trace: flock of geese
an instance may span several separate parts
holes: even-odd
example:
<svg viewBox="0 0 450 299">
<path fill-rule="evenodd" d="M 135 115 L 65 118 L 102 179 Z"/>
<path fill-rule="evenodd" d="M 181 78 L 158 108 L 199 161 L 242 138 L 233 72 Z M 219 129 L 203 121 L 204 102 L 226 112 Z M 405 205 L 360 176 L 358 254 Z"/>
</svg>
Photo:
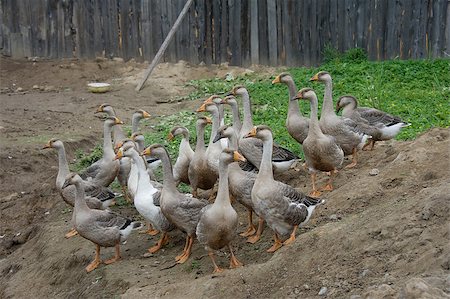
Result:
<svg viewBox="0 0 450 299">
<path fill-rule="evenodd" d="M 196 120 L 197 137 L 195 149 L 191 148 L 188 129 L 181 126 L 173 127 L 168 136 L 169 141 L 181 135 L 178 157 L 173 165 L 166 149 L 160 143 L 145 147 L 143 135 L 138 132 L 139 121 L 150 116 L 145 110 L 138 110 L 132 116 L 132 138 L 126 137 L 114 110 L 108 103 L 100 105 L 95 113 L 106 113 L 103 132 L 103 157 L 79 174 L 70 172 L 63 143 L 60 139 L 52 139 L 43 147 L 58 150 L 59 170 L 56 179 L 56 186 L 65 202 L 74 207 L 72 218 L 73 229 L 67 233 L 66 238 L 78 234 L 96 244 L 95 258 L 86 268 L 87 273 L 101 265 L 100 247 L 115 247 L 115 256 L 103 262 L 107 265 L 120 259 L 120 243 L 125 241 L 132 231 L 143 226 L 140 222 L 133 221 L 109 210 L 115 196 L 108 186 L 117 178 L 127 199 L 132 200 L 137 211 L 148 223 L 148 228 L 145 232 L 152 235 L 161 234 L 159 241 L 147 250 L 154 254 L 169 242 L 169 232 L 177 228 L 186 234 L 186 242 L 183 251 L 175 258 L 177 263 L 185 263 L 189 258 L 195 238 L 206 248 L 214 266 L 214 273 L 223 271 L 215 262 L 214 251 L 226 247 L 230 250 L 230 268 L 241 267 L 242 263 L 234 255 L 231 243 L 236 234 L 238 223 L 238 216 L 232 205 L 236 201 L 248 210 L 248 228 L 240 234 L 250 243 L 256 243 L 260 238 L 265 224 L 274 231 L 274 244 L 266 251 L 273 252 L 295 240 L 297 228 L 309 220 L 315 208 L 324 201 L 319 198 L 322 191 L 333 190 L 332 180 L 343 162 L 344 155 L 352 155 L 352 161 L 346 168 L 354 167 L 357 163 L 357 152 L 365 147 L 372 150 L 376 141 L 391 139 L 396 136 L 402 127 L 409 125 L 397 117 L 376 109 L 359 107 L 355 97 L 347 95 L 338 100 L 336 110 L 342 110 L 342 117 L 335 114 L 332 96 L 332 80 L 329 73 L 322 71 L 313 76 L 310 80 L 325 83 L 325 90 L 320 121 L 318 117 L 318 100 L 313 88 L 304 88 L 297 92 L 293 78 L 287 73 L 282 73 L 273 80 L 272 84 L 284 83 L 289 88 L 289 106 L 286 124 L 289 134 L 302 146 L 305 157 L 305 165 L 310 171 L 312 182 L 312 191 L 307 195 L 282 182 L 274 180 L 274 174 L 286 171 L 299 159 L 296 155 L 273 142 L 272 130 L 266 125 L 253 126 L 249 93 L 245 87 L 236 85 L 226 97 L 210 96 L 196 111 L 208 113 L 212 118 L 201 115 Z M 326 172 L 330 177 L 323 188 L 316 187 L 316 172 Z M 299 109 L 298 100 L 310 101 L 310 118 L 303 116 Z M 233 121 L 231 125 L 224 124 L 224 105 L 231 107 Z M 193 188 L 191 194 L 181 193 L 176 187 L 182 182 L 188 184 Z M 156 182 L 153 170 L 162 165 L 163 183 Z M 207 125 L 212 125 L 212 133 L 206 147 L 204 133 Z M 210 190 L 209 200 L 200 199 L 198 189 Z M 241 122 L 237 97 L 242 99 L 243 117 Z M 258 226 L 254 226 L 253 217 L 254 213 L 259 217 Z"/>
</svg>

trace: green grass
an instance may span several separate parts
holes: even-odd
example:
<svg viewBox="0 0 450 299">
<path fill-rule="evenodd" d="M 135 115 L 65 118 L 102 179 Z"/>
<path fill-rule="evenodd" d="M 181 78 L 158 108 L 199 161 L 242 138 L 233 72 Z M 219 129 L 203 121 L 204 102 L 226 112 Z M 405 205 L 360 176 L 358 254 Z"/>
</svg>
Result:
<svg viewBox="0 0 450 299">
<path fill-rule="evenodd" d="M 398 116 L 413 125 L 402 130 L 396 139 L 407 140 L 415 138 L 418 134 L 432 127 L 448 127 L 450 123 L 450 60 L 446 59 L 422 60 L 395 60 L 379 62 L 367 61 L 365 53 L 359 49 L 353 49 L 343 54 L 329 48 L 324 51 L 326 62 L 319 67 L 308 68 L 302 67 L 296 68 L 282 69 L 272 74 L 262 74 L 254 73 L 236 77 L 232 80 L 213 78 L 189 81 L 188 85 L 194 87 L 194 91 L 184 98 L 191 99 L 205 98 L 213 94 L 224 94 L 230 91 L 233 86 L 241 84 L 246 86 L 251 97 L 254 124 L 266 124 L 272 128 L 277 143 L 288 148 L 301 155 L 300 146 L 288 135 L 285 125 L 288 102 L 288 88 L 283 84 L 271 85 L 272 79 L 282 71 L 289 71 L 293 77 L 298 89 L 305 87 L 315 88 L 321 103 L 323 96 L 324 84 L 308 82 L 310 78 L 319 71 L 326 70 L 333 76 L 333 98 L 335 103 L 340 95 L 351 94 L 358 98 L 360 106 L 374 107 Z M 179 141 L 173 142 L 167 142 L 166 137 L 171 128 L 176 125 L 186 126 L 191 131 L 191 144 L 195 143 L 195 127 L 196 113 L 189 111 L 181 111 L 176 114 L 168 116 L 162 116 L 155 120 L 152 132 L 146 132 L 146 144 L 160 143 L 166 146 L 174 162 L 176 158 Z M 309 102 L 299 101 L 301 112 L 309 116 Z M 82 161 L 88 162 L 88 157 L 83 157 Z M 228 116 L 228 123 L 232 122 Z"/>
</svg>

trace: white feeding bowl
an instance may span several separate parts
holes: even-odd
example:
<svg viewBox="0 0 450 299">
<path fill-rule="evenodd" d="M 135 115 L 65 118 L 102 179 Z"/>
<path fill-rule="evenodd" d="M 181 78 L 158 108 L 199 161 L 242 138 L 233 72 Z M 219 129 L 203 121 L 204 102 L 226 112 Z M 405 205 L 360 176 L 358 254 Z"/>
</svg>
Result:
<svg viewBox="0 0 450 299">
<path fill-rule="evenodd" d="M 104 93 L 110 90 L 111 89 L 111 85 L 108 83 L 89 83 L 88 86 L 88 90 L 94 93 Z"/>
</svg>

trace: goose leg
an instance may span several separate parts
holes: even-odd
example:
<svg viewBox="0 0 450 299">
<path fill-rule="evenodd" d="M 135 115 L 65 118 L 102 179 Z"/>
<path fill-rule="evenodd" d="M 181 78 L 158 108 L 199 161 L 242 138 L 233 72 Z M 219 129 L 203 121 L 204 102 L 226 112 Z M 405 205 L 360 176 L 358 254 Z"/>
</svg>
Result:
<svg viewBox="0 0 450 299">
<path fill-rule="evenodd" d="M 311 191 L 309 195 L 312 197 L 318 197 L 322 194 L 321 193 L 317 188 L 316 185 L 316 173 L 312 173 L 311 175 L 312 185 L 313 190 Z"/>
<path fill-rule="evenodd" d="M 147 230 L 141 231 L 138 233 L 145 233 L 150 235 L 153 236 L 157 235 L 159 232 L 158 230 L 154 229 L 153 228 L 150 222 L 148 222 L 147 225 Z"/>
<path fill-rule="evenodd" d="M 295 225 L 291 234 L 289 238 L 283 242 L 283 245 L 287 245 L 293 243 L 295 241 L 296 237 L 296 230 L 298 229 L 298 225 Z"/>
<path fill-rule="evenodd" d="M 368 140 L 370 141 L 368 142 L 364 145 L 362 149 L 364 151 L 368 151 L 366 150 L 372 151 L 374 147 L 375 142 L 372 138 Z M 368 149 L 369 147 L 370 145 L 370 149 Z"/>
<path fill-rule="evenodd" d="M 115 262 L 121 259 L 120 252 L 120 247 L 119 243 L 116 243 L 115 248 L 115 256 L 112 258 L 105 261 L 103 262 L 106 264 L 110 264 Z"/>
<path fill-rule="evenodd" d="M 78 234 L 78 232 L 74 229 L 76 228 L 72 228 L 69 232 L 65 234 L 65 238 L 67 239 L 72 237 Z"/>
<path fill-rule="evenodd" d="M 94 260 L 85 268 L 88 273 L 92 271 L 98 267 L 102 262 L 100 259 L 100 247 L 97 243 L 96 246 L 96 252 Z"/>
<path fill-rule="evenodd" d="M 252 216 L 253 213 L 251 209 L 248 209 L 248 223 L 249 221 L 248 227 L 246 231 L 240 234 L 240 236 L 245 237 L 251 236 L 251 235 L 255 234 L 256 230 L 255 226 L 253 225 Z"/>
<path fill-rule="evenodd" d="M 176 256 L 175 260 L 178 262 L 185 254 L 189 241 L 189 236 L 187 236 L 186 239 L 184 248 L 181 254 L 177 256 Z"/>
<path fill-rule="evenodd" d="M 253 244 L 257 242 L 260 238 L 262 234 L 264 226 L 264 219 L 261 217 L 259 217 L 258 228 L 255 235 L 252 236 L 247 239 L 247 242 Z"/>
<path fill-rule="evenodd" d="M 179 264 L 181 264 L 187 261 L 190 256 L 194 239 L 192 236 L 188 236 L 188 245 L 184 254 L 177 262 Z"/>
<path fill-rule="evenodd" d="M 352 163 L 351 163 L 344 167 L 346 168 L 346 169 L 355 167 L 357 164 L 357 150 L 355 147 L 352 151 Z"/>
<path fill-rule="evenodd" d="M 154 253 L 158 251 L 161 247 L 167 244 L 169 240 L 169 236 L 168 236 L 167 232 L 163 232 L 163 233 L 160 239 L 157 243 L 157 244 L 149 248 L 148 250 L 150 253 Z"/>
<path fill-rule="evenodd" d="M 282 247 L 283 243 L 282 242 L 279 238 L 277 234 L 275 232 L 274 237 L 274 243 L 267 251 L 267 252 L 272 253 L 276 251 L 277 250 Z"/>
<path fill-rule="evenodd" d="M 337 171 L 336 170 L 332 170 L 330 173 L 330 176 L 328 180 L 326 185 L 320 190 L 324 191 L 331 191 L 333 190 L 332 181 Z"/>
<path fill-rule="evenodd" d="M 229 244 L 228 246 L 231 254 L 230 261 L 230 268 L 232 269 L 236 268 L 241 267 L 243 266 L 243 262 L 242 264 L 235 256 L 232 249 L 232 246 Z"/>
<path fill-rule="evenodd" d="M 212 251 L 209 251 L 208 254 L 211 259 L 214 266 L 214 270 L 213 273 L 219 273 L 223 272 L 223 269 L 218 266 L 215 261 L 214 254 Z"/>
<path fill-rule="evenodd" d="M 129 195 L 127 188 L 127 186 L 123 185 L 121 186 L 122 192 L 122 193 L 124 197 L 128 203 L 131 203 L 132 201 Z"/>
</svg>

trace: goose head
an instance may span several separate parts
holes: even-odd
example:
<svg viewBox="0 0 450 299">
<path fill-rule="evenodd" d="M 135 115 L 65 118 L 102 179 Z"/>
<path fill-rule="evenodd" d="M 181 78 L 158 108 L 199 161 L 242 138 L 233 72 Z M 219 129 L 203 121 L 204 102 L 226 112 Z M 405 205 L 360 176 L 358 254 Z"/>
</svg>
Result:
<svg viewBox="0 0 450 299">
<path fill-rule="evenodd" d="M 53 148 L 58 149 L 63 147 L 63 142 L 57 138 L 52 138 L 44 145 L 42 149 L 44 149 Z"/>
<path fill-rule="evenodd" d="M 172 128 L 172 129 L 169 133 L 167 137 L 168 140 L 171 141 L 177 136 L 181 135 L 185 137 L 188 137 L 189 135 L 189 130 L 185 127 L 180 126 L 176 126 Z"/>
<path fill-rule="evenodd" d="M 70 173 L 66 178 L 63 185 L 62 186 L 62 190 L 70 185 L 74 185 L 82 183 L 83 180 L 82 179 L 77 173 Z"/>
<path fill-rule="evenodd" d="M 321 71 L 317 73 L 309 80 L 312 81 L 317 81 L 324 82 L 331 81 L 331 75 L 326 71 Z"/>
<path fill-rule="evenodd" d="M 298 91 L 297 95 L 292 99 L 295 100 L 300 100 L 298 99 L 305 100 L 311 100 L 315 97 L 316 99 L 316 95 L 313 89 L 309 88 L 302 88 L 302 89 Z"/>
<path fill-rule="evenodd" d="M 146 148 L 145 148 L 141 155 L 146 156 L 150 156 L 158 158 L 160 158 L 166 155 L 168 156 L 168 153 L 166 149 L 163 145 L 159 144 L 153 144 Z"/>
<path fill-rule="evenodd" d="M 140 109 L 134 112 L 132 117 L 134 118 L 132 119 L 137 119 L 139 120 L 147 118 L 150 118 L 151 115 L 147 112 L 144 110 Z"/>
<path fill-rule="evenodd" d="M 120 125 L 124 124 L 121 120 L 116 117 L 110 116 L 105 119 L 105 124 L 109 127 L 113 127 L 115 125 Z"/>
<path fill-rule="evenodd" d="M 265 125 L 259 125 L 253 127 L 250 132 L 247 133 L 244 137 L 244 138 L 248 138 L 252 137 L 260 139 L 263 141 L 269 140 L 272 139 L 272 133 L 271 128 Z"/>
<path fill-rule="evenodd" d="M 348 106 L 353 108 L 354 109 L 356 108 L 358 104 L 357 100 L 354 96 L 350 95 L 345 95 L 340 97 L 336 104 L 336 111 L 338 112 L 343 109 L 343 108 Z"/>
<path fill-rule="evenodd" d="M 236 86 L 232 89 L 231 94 L 235 96 L 237 95 L 241 95 L 241 96 L 248 93 L 247 89 L 243 86 L 242 85 L 238 85 Z"/>
<path fill-rule="evenodd" d="M 136 150 L 136 146 L 134 142 L 134 141 L 130 140 L 126 140 L 123 144 L 118 150 L 114 159 L 115 160 L 121 159 L 123 157 L 132 157 L 132 151 L 134 151 Z"/>
<path fill-rule="evenodd" d="M 218 113 L 218 109 L 217 106 L 212 100 L 210 101 L 206 100 L 196 111 L 197 112 L 208 112 L 212 114 L 214 113 Z"/>
<path fill-rule="evenodd" d="M 220 104 L 221 100 L 222 100 L 220 96 L 216 95 L 213 95 L 211 96 L 202 103 L 215 103 L 216 105 Z"/>
<path fill-rule="evenodd" d="M 117 153 L 119 149 L 125 145 L 131 144 L 135 145 L 133 140 L 131 139 L 126 138 L 126 139 L 119 141 L 114 147 L 114 152 L 116 152 Z"/>
<path fill-rule="evenodd" d="M 234 133 L 234 129 L 230 126 L 225 124 L 220 127 L 219 128 L 215 137 L 213 141 L 213 143 L 215 143 L 219 140 L 224 138 L 228 138 L 232 136 Z"/>
<path fill-rule="evenodd" d="M 237 101 L 234 95 L 229 95 L 225 97 L 220 101 L 219 105 L 220 104 L 227 104 L 231 106 L 234 105 L 238 106 L 237 105 Z"/>
<path fill-rule="evenodd" d="M 94 113 L 106 113 L 110 116 L 115 116 L 115 112 L 113 108 L 110 104 L 106 103 L 104 103 L 100 105 Z"/>
<path fill-rule="evenodd" d="M 135 142 L 144 142 L 145 140 L 145 138 L 143 134 L 139 132 L 136 132 L 132 134 L 130 138 L 132 140 Z"/>
<path fill-rule="evenodd" d="M 238 162 L 240 161 L 245 162 L 246 160 L 238 151 L 232 150 L 228 148 L 225 148 L 221 153 L 219 159 L 220 163 L 227 165 L 233 162 Z"/>
<path fill-rule="evenodd" d="M 284 83 L 288 83 L 286 82 L 293 80 L 291 75 L 290 74 L 286 72 L 282 72 L 282 73 L 275 77 L 275 78 L 272 82 L 272 84 Z"/>
</svg>

